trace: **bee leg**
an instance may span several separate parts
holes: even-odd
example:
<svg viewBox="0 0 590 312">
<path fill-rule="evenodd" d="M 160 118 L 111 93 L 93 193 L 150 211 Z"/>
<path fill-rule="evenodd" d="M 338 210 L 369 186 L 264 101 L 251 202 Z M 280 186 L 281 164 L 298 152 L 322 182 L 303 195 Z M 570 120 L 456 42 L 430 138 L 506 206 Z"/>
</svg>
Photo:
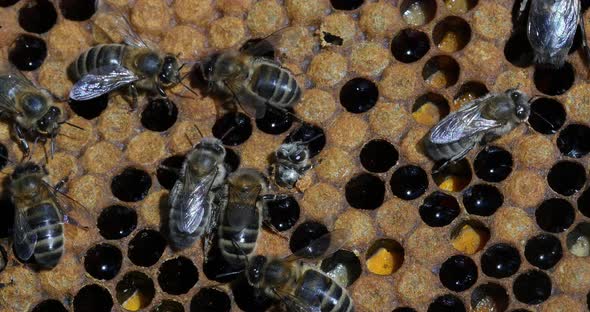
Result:
<svg viewBox="0 0 590 312">
<path fill-rule="evenodd" d="M 84 230 L 88 230 L 90 228 L 87 226 L 81 225 L 77 220 L 66 214 L 64 214 L 63 219 L 63 223 L 73 225 L 80 228 Z"/>
<path fill-rule="evenodd" d="M 21 147 L 23 151 L 23 159 L 27 158 L 30 155 L 30 151 L 29 146 L 26 140 L 21 127 L 17 124 L 15 124 L 14 128 L 18 141 L 18 142 Z"/>
<path fill-rule="evenodd" d="M 520 21 L 524 12 L 526 9 L 528 2 L 528 0 L 522 0 L 517 17 L 517 21 Z"/>
<path fill-rule="evenodd" d="M 580 12 L 581 16 L 579 23 L 580 24 L 580 28 L 582 39 L 582 45 L 584 53 L 584 56 L 586 64 L 590 64 L 590 48 L 588 45 L 585 29 L 584 21 L 583 16 L 583 12 Z"/>
<path fill-rule="evenodd" d="M 66 176 L 60 180 L 55 184 L 54 189 L 59 192 L 62 192 L 65 185 L 69 180 L 69 176 Z"/>
<path fill-rule="evenodd" d="M 129 95 L 130 93 L 131 95 L 131 100 L 130 107 L 132 111 L 135 111 L 138 106 L 138 92 L 136 87 L 134 84 L 130 84 L 128 88 Z"/>
</svg>

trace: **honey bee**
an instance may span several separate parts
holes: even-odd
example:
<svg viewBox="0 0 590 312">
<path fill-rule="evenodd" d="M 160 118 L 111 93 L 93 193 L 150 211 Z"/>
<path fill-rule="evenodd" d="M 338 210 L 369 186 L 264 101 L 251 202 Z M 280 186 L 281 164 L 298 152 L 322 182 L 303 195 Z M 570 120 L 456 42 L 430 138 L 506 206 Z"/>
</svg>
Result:
<svg viewBox="0 0 590 312">
<path fill-rule="evenodd" d="M 270 258 L 262 255 L 258 255 L 247 261 L 246 271 L 246 277 L 249 283 L 254 287 L 261 290 L 268 296 L 282 301 L 288 311 L 341 312 L 350 312 L 354 310 L 353 302 L 345 287 L 318 269 L 301 260 L 305 258 L 322 258 L 330 255 L 346 243 L 348 236 L 347 232 L 343 230 L 336 230 L 313 241 L 306 247 L 290 256 L 283 258 Z"/>
<path fill-rule="evenodd" d="M 562 66 L 568 53 L 572 47 L 577 27 L 580 26 L 582 38 L 582 44 L 587 59 L 590 60 L 590 50 L 587 43 L 584 24 L 581 13 L 581 0 L 532 0 L 528 16 L 527 33 L 528 39 L 535 53 L 535 62 L 538 64 L 546 64 L 558 67 Z M 529 0 L 525 0 L 521 3 L 519 15 L 523 13 Z"/>
<path fill-rule="evenodd" d="M 58 200 L 57 193 L 61 194 L 59 188 L 65 183 L 66 179 L 61 180 L 57 186 L 53 187 L 43 180 L 48 173 L 40 166 L 31 162 L 26 162 L 16 166 L 11 176 L 9 186 L 12 200 L 15 206 L 14 233 L 14 251 L 19 258 L 26 261 L 34 255 L 35 262 L 42 268 L 50 269 L 56 266 L 64 252 L 64 222 L 79 225 L 74 219 L 64 213 L 64 209 Z"/>
<path fill-rule="evenodd" d="M 178 249 L 182 249 L 191 245 L 203 234 L 209 235 L 216 226 L 219 212 L 227 203 L 227 187 L 225 183 L 227 172 L 224 162 L 226 152 L 220 140 L 213 138 L 204 138 L 188 154 L 180 172 L 180 178 L 176 182 L 169 196 L 170 211 L 169 216 L 169 227 L 171 243 Z M 207 239 L 205 250 L 209 247 Z"/>
<path fill-rule="evenodd" d="M 241 168 L 228 177 L 229 191 L 229 196 L 227 205 L 221 214 L 220 225 L 218 228 L 218 245 L 222 255 L 227 262 L 233 266 L 238 267 L 244 267 L 244 256 L 249 256 L 254 251 L 264 216 L 264 201 L 260 195 L 265 193 L 268 188 L 266 178 L 256 170 L 247 168 Z"/>
<path fill-rule="evenodd" d="M 61 124 L 66 123 L 72 126 L 77 127 L 64 121 L 60 121 L 61 113 L 60 109 L 54 105 L 52 97 L 46 90 L 38 88 L 22 74 L 9 70 L 0 70 L 0 114 L 12 121 L 14 133 L 26 157 L 30 152 L 29 144 L 27 142 L 27 138 L 32 138 L 35 142 L 50 139 L 52 155 L 54 148 L 53 139 L 57 136 Z"/>
<path fill-rule="evenodd" d="M 301 90 L 292 71 L 280 65 L 278 61 L 274 59 L 255 56 L 260 55 L 262 50 L 268 50 L 269 43 L 279 37 L 280 31 L 240 51 L 230 51 L 214 54 L 201 64 L 201 73 L 209 88 L 226 98 L 236 100 L 239 106 L 248 114 L 258 119 L 264 117 L 269 106 L 282 111 L 294 106 L 299 100 L 301 96 Z"/>
<path fill-rule="evenodd" d="M 118 30 L 124 39 L 124 44 L 113 43 L 109 44 L 100 44 L 93 47 L 84 52 L 73 62 L 68 66 L 68 75 L 75 83 L 69 94 L 70 99 L 78 101 L 89 100 L 125 87 L 132 98 L 132 107 L 137 107 L 138 95 L 138 90 L 147 91 L 160 97 L 167 98 L 164 90 L 182 82 L 180 71 L 182 67 L 176 55 L 162 53 L 149 45 L 134 32 L 126 18 L 116 10 L 104 7 L 113 13 Z"/>
<path fill-rule="evenodd" d="M 526 121 L 530 113 L 529 97 L 524 93 L 516 89 L 510 89 L 503 93 L 491 93 L 467 103 L 457 111 L 446 116 L 428 132 L 422 141 L 426 153 L 433 161 L 445 160 L 440 169 L 451 163 L 457 162 L 465 157 L 467 153 L 479 143 L 483 145 L 509 132 L 521 123 Z"/>
<path fill-rule="evenodd" d="M 271 170 L 273 174 L 275 183 L 282 187 L 289 188 L 293 188 L 295 184 L 307 171 L 313 167 L 308 146 L 309 143 L 323 136 L 322 134 L 304 142 L 300 141 L 283 143 L 275 153 L 274 162 L 272 165 Z"/>
</svg>

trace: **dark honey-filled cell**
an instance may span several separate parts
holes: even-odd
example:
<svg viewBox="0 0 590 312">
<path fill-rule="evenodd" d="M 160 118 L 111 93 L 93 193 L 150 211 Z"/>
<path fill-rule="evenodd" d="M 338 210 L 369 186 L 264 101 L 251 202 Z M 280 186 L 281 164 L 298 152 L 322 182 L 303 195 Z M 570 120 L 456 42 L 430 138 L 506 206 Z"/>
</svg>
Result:
<svg viewBox="0 0 590 312">
<path fill-rule="evenodd" d="M 120 239 L 129 235 L 137 226 L 137 214 L 134 209 L 119 205 L 113 205 L 103 209 L 97 220 L 97 227 L 100 233 L 104 238 L 112 240 Z"/>
<path fill-rule="evenodd" d="M 141 201 L 147 195 L 152 184 L 150 175 L 144 171 L 139 169 L 129 167 L 124 169 L 121 173 L 113 177 L 111 183 L 111 190 L 114 196 L 120 200 L 126 202 L 134 202 Z"/>
<path fill-rule="evenodd" d="M 146 267 L 156 264 L 162 255 L 166 246 L 166 240 L 160 232 L 154 230 L 146 229 L 137 233 L 131 240 L 128 245 L 128 258 L 136 265 Z"/>
<path fill-rule="evenodd" d="M 547 176 L 547 180 L 550 187 L 556 192 L 565 196 L 573 195 L 583 187 L 586 181 L 586 176 L 584 167 L 578 163 L 570 161 L 562 161 L 555 164 L 550 170 Z"/>
<path fill-rule="evenodd" d="M 119 304 L 125 308 L 129 301 L 139 301 L 139 310 L 149 306 L 155 295 L 155 288 L 153 282 L 149 276 L 141 272 L 135 271 L 131 271 L 124 275 L 122 279 L 116 284 L 116 298 Z"/>
<path fill-rule="evenodd" d="M 464 304 L 460 298 L 454 295 L 447 294 L 438 297 L 432 302 L 429 305 L 427 312 L 466 312 Z"/>
<path fill-rule="evenodd" d="M 178 302 L 171 300 L 164 300 L 158 304 L 154 305 L 156 306 L 150 311 L 153 312 L 184 312 L 184 308 L 182 304 Z"/>
<path fill-rule="evenodd" d="M 469 257 L 461 255 L 457 255 L 449 258 L 442 264 L 439 273 L 439 278 L 443 286 L 453 291 L 460 292 L 468 289 L 476 283 L 478 275 L 477 272 L 477 267 L 474 261 Z"/>
<path fill-rule="evenodd" d="M 43 39 L 27 34 L 21 34 L 14 41 L 9 50 L 8 58 L 11 64 L 13 64 L 18 70 L 25 71 L 31 71 L 35 70 L 41 66 L 47 56 L 47 47 L 45 42 Z"/>
<path fill-rule="evenodd" d="M 454 103 L 456 106 L 460 106 L 472 101 L 474 99 L 479 98 L 489 93 L 489 91 L 486 86 L 482 83 L 477 81 L 469 81 L 462 84 L 457 92 L 453 98 Z"/>
<path fill-rule="evenodd" d="M 445 55 L 439 55 L 433 57 L 427 61 L 422 70 L 422 77 L 428 85 L 434 88 L 447 88 L 456 84 L 459 78 L 460 68 L 456 60 L 449 56 Z M 441 83 L 442 80 L 444 84 Z"/>
<path fill-rule="evenodd" d="M 514 310 L 510 311 L 512 312 L 531 312 L 530 310 L 524 309 L 516 309 Z"/>
<path fill-rule="evenodd" d="M 8 259 L 6 251 L 3 246 L 0 245 L 0 272 L 1 272 L 6 268 Z"/>
<path fill-rule="evenodd" d="M 103 111 L 107 108 L 109 99 L 108 94 L 106 94 L 96 98 L 84 101 L 76 101 L 68 98 L 68 104 L 69 106 L 75 114 L 88 120 L 91 120 L 100 116 Z"/>
<path fill-rule="evenodd" d="M 495 186 L 484 184 L 478 184 L 472 186 L 463 192 L 463 203 L 468 213 L 483 216 L 490 216 L 495 213 L 497 209 L 501 207 L 504 199 L 502 194 Z"/>
<path fill-rule="evenodd" d="M 90 284 L 92 285 L 87 285 L 80 289 L 74 298 L 73 304 L 73 308 L 74 312 L 110 312 L 113 305 L 113 301 L 111 295 L 108 290 L 96 284 Z"/>
<path fill-rule="evenodd" d="M 198 281 L 198 268 L 187 258 L 181 256 L 176 258 L 168 260 L 162 264 L 159 269 L 158 278 L 157 278 L 161 289 L 168 294 L 177 295 L 186 294 Z"/>
<path fill-rule="evenodd" d="M 512 33 L 506 44 L 504 48 L 504 55 L 507 61 L 515 66 L 523 68 L 529 67 L 533 64 L 534 56 L 534 52 L 528 40 L 527 35 L 525 31 L 518 30 Z"/>
<path fill-rule="evenodd" d="M 237 113 L 228 113 L 224 115 L 216 121 L 212 129 L 212 132 L 214 136 L 222 141 L 224 145 L 233 146 L 239 145 L 245 142 L 252 134 L 252 126 L 249 116 L 239 112 Z"/>
<path fill-rule="evenodd" d="M 566 245 L 569 252 L 574 255 L 578 257 L 586 257 L 590 256 L 590 223 L 586 222 L 581 222 L 574 227 L 566 236 Z"/>
<path fill-rule="evenodd" d="M 346 286 L 352 285 L 360 276 L 362 272 L 361 262 L 357 256 L 353 252 L 345 250 L 339 250 L 334 253 L 328 257 L 324 259 L 321 263 L 320 268 L 323 272 L 332 276 L 338 276 L 345 275 L 346 279 Z"/>
<path fill-rule="evenodd" d="M 513 163 L 513 158 L 509 152 L 499 147 L 493 146 L 487 146 L 481 151 L 480 151 L 476 157 L 473 165 L 476 175 L 481 179 L 488 182 L 500 182 L 507 178 L 512 171 Z"/>
<path fill-rule="evenodd" d="M 75 21 L 84 21 L 89 19 L 96 12 L 97 6 L 97 0 L 61 0 L 59 6 L 63 16 L 67 19 Z"/>
<path fill-rule="evenodd" d="M 537 270 L 530 270 L 520 274 L 515 280 L 513 286 L 513 291 L 517 300 L 526 304 L 538 304 L 548 299 L 551 294 L 552 284 L 550 277 L 544 272 Z"/>
<path fill-rule="evenodd" d="M 435 0 L 403 0 L 400 5 L 400 12 L 404 21 L 408 24 L 414 26 L 419 26 L 424 25 L 428 23 L 434 19 L 436 12 L 437 6 Z"/>
<path fill-rule="evenodd" d="M 516 248 L 504 243 L 499 243 L 488 248 L 481 257 L 481 268 L 483 273 L 488 276 L 496 278 L 504 278 L 509 277 L 516 273 L 520 267 L 521 263 L 519 252 Z"/>
<path fill-rule="evenodd" d="M 395 309 L 394 308 L 393 312 L 416 312 L 416 310 L 412 308 L 408 307 L 400 307 Z"/>
<path fill-rule="evenodd" d="M 330 0 L 331 3 L 333 8 L 337 10 L 348 10 L 348 11 L 357 9 L 358 8 L 364 3 L 364 0 Z"/>
<path fill-rule="evenodd" d="M 590 140 L 587 139 L 590 137 L 590 128 L 584 125 L 578 124 L 570 124 L 565 128 L 561 131 L 557 139 L 557 146 L 563 155 L 575 158 L 580 158 L 586 155 L 590 152 Z"/>
<path fill-rule="evenodd" d="M 197 294 L 192 297 L 190 304 L 190 312 L 229 312 L 231 309 L 231 301 L 227 293 L 219 289 L 211 287 L 201 288 Z"/>
<path fill-rule="evenodd" d="M 67 312 L 67 310 L 62 303 L 57 300 L 53 299 L 49 299 L 41 302 L 34 307 L 31 312 Z"/>
<path fill-rule="evenodd" d="M 353 78 L 343 85 L 340 91 L 340 103 L 348 112 L 355 113 L 362 113 L 366 112 L 375 106 L 379 97 L 379 90 L 375 83 L 365 78 Z"/>
<path fill-rule="evenodd" d="M 258 289 L 256 289 L 249 284 L 246 278 L 242 275 L 240 278 L 231 284 L 231 288 L 234 298 L 236 305 L 242 310 L 246 312 L 260 312 L 265 311 L 271 307 L 275 302 Z"/>
<path fill-rule="evenodd" d="M 561 243 L 557 237 L 550 234 L 541 234 L 529 239 L 526 243 L 524 253 L 525 257 L 529 263 L 543 270 L 547 270 L 555 266 L 560 260 L 563 254 Z"/>
<path fill-rule="evenodd" d="M 390 186 L 393 194 L 398 197 L 405 200 L 411 200 L 419 197 L 424 194 L 428 186 L 428 178 L 426 172 L 420 167 L 412 165 L 408 165 L 398 168 L 392 175 L 390 182 Z"/>
<path fill-rule="evenodd" d="M 532 101 L 530 109 L 531 111 L 529 117 L 528 122 L 534 130 L 542 134 L 554 134 L 562 127 L 565 122 L 566 116 L 566 112 L 562 104 L 555 99 L 542 97 Z"/>
<path fill-rule="evenodd" d="M 291 132 L 285 139 L 283 143 L 302 142 L 308 146 L 310 157 L 314 157 L 319 154 L 326 144 L 326 138 L 323 129 L 317 126 L 309 124 L 302 124 L 301 126 Z"/>
<path fill-rule="evenodd" d="M 5 145 L 0 143 L 0 170 L 4 168 L 7 164 L 9 159 L 8 156 L 8 150 Z"/>
<path fill-rule="evenodd" d="M 166 189 L 171 190 L 178 179 L 182 167 L 185 160 L 185 156 L 178 155 L 174 155 L 167 158 L 162 161 L 158 167 L 156 171 L 156 176 L 160 185 Z"/>
<path fill-rule="evenodd" d="M 118 273 L 121 267 L 123 257 L 121 251 L 113 245 L 102 243 L 90 248 L 86 253 L 84 260 L 84 266 L 86 271 L 93 277 L 100 280 L 109 280 L 115 277 Z"/>
<path fill-rule="evenodd" d="M 440 161 L 435 164 L 432 169 L 432 177 L 437 186 L 442 190 L 450 192 L 460 192 L 471 182 L 472 176 L 472 171 L 467 159 L 464 159 L 447 165 L 441 169 L 440 166 L 444 163 Z"/>
<path fill-rule="evenodd" d="M 328 233 L 328 230 L 325 225 L 315 221 L 307 221 L 297 226 L 297 227 L 292 234 L 289 241 L 289 246 L 290 250 L 294 253 L 303 249 L 309 245 L 313 241 Z M 326 243 L 326 246 L 321 246 L 317 250 L 313 250 L 309 253 L 304 254 L 305 257 L 309 257 L 313 258 L 319 256 L 329 247 Z"/>
<path fill-rule="evenodd" d="M 141 114 L 141 123 L 146 129 L 157 132 L 165 131 L 172 127 L 176 121 L 178 116 L 178 110 L 175 103 L 168 99 L 157 98 L 155 99 L 150 99 Z"/>
<path fill-rule="evenodd" d="M 547 232 L 558 233 L 565 231 L 572 225 L 575 217 L 575 212 L 573 207 L 567 200 L 559 198 L 553 198 L 545 200 L 536 210 L 535 213 L 536 221 L 540 228 Z"/>
<path fill-rule="evenodd" d="M 395 59 L 404 63 L 411 63 L 419 60 L 430 50 L 430 42 L 428 36 L 424 32 L 409 28 L 400 30 L 392 40 L 391 45 L 391 52 Z"/>
<path fill-rule="evenodd" d="M 240 155 L 233 150 L 234 149 L 226 148 L 226 155 L 224 159 L 224 162 L 229 172 L 233 172 L 237 170 L 239 168 L 241 160 Z"/>
<path fill-rule="evenodd" d="M 423 222 L 432 227 L 441 227 L 449 224 L 460 214 L 460 208 L 458 202 L 453 196 L 437 191 L 435 191 L 424 199 L 423 203 L 419 206 L 419 213 Z"/>
<path fill-rule="evenodd" d="M 487 283 L 478 286 L 474 289 L 471 295 L 471 308 L 475 311 L 499 311 L 497 312 L 505 311 L 508 307 L 510 298 L 505 288 L 500 285 L 495 283 Z M 495 309 L 490 309 L 490 307 L 495 307 Z M 490 310 L 486 310 L 487 307 Z"/>
<path fill-rule="evenodd" d="M 383 202 L 385 194 L 385 183 L 378 177 L 368 173 L 363 173 L 357 176 L 356 176 L 349 180 L 345 187 L 345 196 L 348 204 L 355 208 L 372 210 L 378 208 Z"/>
<path fill-rule="evenodd" d="M 586 217 L 590 218 L 590 188 L 587 188 L 580 196 L 577 201 L 577 207 L 580 212 L 581 213 Z"/>
<path fill-rule="evenodd" d="M 15 207 L 12 201 L 8 198 L 3 198 L 5 199 L 0 199 L 0 238 L 5 238 L 12 234 L 13 228 L 14 219 Z"/>
<path fill-rule="evenodd" d="M 565 62 L 562 67 L 556 68 L 549 66 L 539 65 L 535 66 L 534 76 L 533 77 L 536 88 L 543 93 L 551 96 L 560 95 L 566 92 L 574 84 L 575 76 L 573 67 L 569 62 Z"/>
<path fill-rule="evenodd" d="M 469 42 L 471 38 L 471 29 L 468 23 L 463 19 L 456 16 L 449 16 L 437 23 L 433 30 L 432 35 L 433 40 L 436 46 L 442 51 L 449 53 L 455 52 L 463 49 Z"/>
<path fill-rule="evenodd" d="M 277 230 L 282 232 L 288 230 L 294 226 L 299 219 L 300 213 L 300 208 L 298 203 L 294 197 L 289 195 L 284 197 L 279 197 L 275 199 L 267 201 L 266 204 L 270 224 Z"/>
<path fill-rule="evenodd" d="M 283 133 L 290 129 L 293 123 L 294 119 L 292 110 L 290 108 L 285 111 L 268 107 L 265 116 L 262 118 L 256 119 L 256 125 L 258 129 L 264 132 L 269 134 L 276 135 Z"/>
<path fill-rule="evenodd" d="M 33 1 L 29 1 L 19 10 L 18 19 L 19 25 L 25 30 L 29 32 L 41 34 L 50 30 L 55 24 L 57 20 L 57 12 L 51 1 L 45 0 L 37 0 Z"/>
<path fill-rule="evenodd" d="M 378 139 L 370 141 L 364 145 L 360 153 L 360 162 L 365 169 L 371 172 L 382 173 L 387 171 L 396 164 L 399 158 L 399 154 L 393 145 L 385 140 Z"/>
<path fill-rule="evenodd" d="M 13 5 L 17 3 L 18 2 L 20 1 L 18 0 L 0 0 L 0 7 L 8 7 Z"/>
</svg>

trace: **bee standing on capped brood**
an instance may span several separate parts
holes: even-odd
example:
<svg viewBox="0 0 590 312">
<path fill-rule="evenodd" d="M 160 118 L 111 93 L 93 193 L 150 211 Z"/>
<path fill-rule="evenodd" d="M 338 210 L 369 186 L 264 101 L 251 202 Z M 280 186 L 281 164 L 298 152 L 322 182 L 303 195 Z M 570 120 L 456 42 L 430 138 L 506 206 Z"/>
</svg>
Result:
<svg viewBox="0 0 590 312">
<path fill-rule="evenodd" d="M 345 287 L 315 267 L 303 262 L 301 258 L 324 258 L 338 250 L 346 241 L 348 237 L 347 232 L 341 230 L 329 233 L 313 241 L 310 245 L 288 257 L 282 259 L 278 258 L 271 258 L 260 255 L 254 257 L 247 262 L 246 275 L 248 282 L 254 287 L 263 291 L 268 296 L 282 301 L 288 311 L 339 312 L 354 312 L 353 302 Z"/>
<path fill-rule="evenodd" d="M 530 113 L 529 97 L 524 93 L 516 89 L 510 89 L 503 93 L 491 93 L 465 104 L 457 111 L 450 114 L 444 118 L 429 131 L 422 141 L 426 154 L 434 161 L 443 160 L 447 161 L 439 168 L 442 168 L 448 164 L 461 160 L 477 144 L 485 144 L 509 132 L 521 123 L 526 121 Z"/>
<path fill-rule="evenodd" d="M 58 134 L 60 125 L 67 122 L 59 121 L 61 114 L 60 109 L 54 105 L 52 97 L 47 91 L 35 87 L 26 77 L 14 71 L 0 71 L 0 114 L 12 121 L 14 132 L 25 155 L 29 155 L 30 150 L 27 141 L 27 137 L 34 138 L 35 142 L 42 140 L 51 139 L 51 151 L 53 151 L 53 138 Z"/>
<path fill-rule="evenodd" d="M 247 48 L 242 51 L 230 51 L 213 55 L 208 60 L 201 64 L 201 70 L 203 77 L 213 91 L 223 96 L 237 101 L 244 111 L 258 119 L 264 117 L 269 106 L 284 111 L 298 102 L 301 96 L 301 90 L 292 72 L 288 69 L 281 66 L 276 60 L 257 56 L 257 50 L 267 49 L 270 38 L 277 38 L 278 32 Z"/>
<path fill-rule="evenodd" d="M 218 245 L 222 255 L 228 263 L 236 267 L 244 267 L 244 257 L 248 257 L 254 251 L 264 216 L 264 201 L 260 195 L 266 193 L 268 187 L 266 179 L 262 174 L 253 169 L 244 168 L 238 170 L 228 177 L 229 190 L 229 196 L 227 205 L 221 214 L 220 224 L 218 228 Z"/>
<path fill-rule="evenodd" d="M 170 239 L 173 246 L 178 249 L 189 247 L 203 234 L 208 236 L 204 246 L 207 251 L 209 247 L 209 236 L 217 225 L 218 215 L 227 203 L 227 187 L 225 183 L 227 172 L 224 162 L 226 152 L 220 140 L 213 138 L 204 138 L 188 154 L 180 172 L 180 178 L 176 182 L 169 196 L 170 211 L 169 216 L 169 223 Z"/>
<path fill-rule="evenodd" d="M 132 97 L 132 106 L 137 107 L 138 90 L 148 91 L 161 97 L 166 97 L 165 89 L 169 88 L 181 82 L 179 61 L 175 55 L 165 54 L 149 46 L 132 30 L 130 25 L 124 16 L 115 12 L 116 24 L 124 39 L 125 44 L 103 44 L 97 45 L 82 53 L 68 68 L 68 74 L 71 80 L 75 82 L 69 96 L 73 100 L 80 101 L 89 100 L 118 89 L 126 87 L 128 92 Z"/>
<path fill-rule="evenodd" d="M 581 4 L 580 0 L 532 0 L 528 17 L 527 33 L 529 41 L 535 53 L 535 62 L 538 64 L 546 64 L 561 68 L 573 43 L 578 24 L 581 30 L 583 47 L 587 58 L 590 57 L 590 50 L 587 44 L 584 25 L 581 12 Z M 528 0 L 524 0 L 521 4 L 520 11 L 520 15 L 525 10 Z"/>
<path fill-rule="evenodd" d="M 10 187 L 12 200 L 15 206 L 14 235 L 14 251 L 19 258 L 26 261 L 33 256 L 37 264 L 43 268 L 50 269 L 56 266 L 64 252 L 64 244 L 65 240 L 63 223 L 68 220 L 73 224 L 73 220 L 69 218 L 65 219 L 63 209 L 56 196 L 59 186 L 53 187 L 43 180 L 47 173 L 39 166 L 31 162 L 27 162 L 16 166 L 11 176 Z M 58 185 L 66 181 L 62 180 Z"/>
</svg>

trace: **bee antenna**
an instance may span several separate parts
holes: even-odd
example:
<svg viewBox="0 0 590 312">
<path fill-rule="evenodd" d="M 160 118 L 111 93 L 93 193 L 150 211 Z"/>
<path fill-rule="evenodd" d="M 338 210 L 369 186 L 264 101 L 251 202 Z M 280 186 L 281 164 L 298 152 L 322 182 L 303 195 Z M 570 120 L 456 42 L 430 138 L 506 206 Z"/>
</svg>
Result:
<svg viewBox="0 0 590 312">
<path fill-rule="evenodd" d="M 201 138 L 204 138 L 203 134 L 196 124 L 193 124 L 193 127 L 196 129 L 199 134 Z"/>
<path fill-rule="evenodd" d="M 536 112 L 531 110 L 530 112 L 541 119 L 542 120 L 546 123 L 553 129 L 555 129 L 555 126 L 548 120 L 540 114 Z"/>
<path fill-rule="evenodd" d="M 322 133 L 319 134 L 306 141 L 301 142 L 301 144 L 308 144 L 318 139 L 323 136 L 326 136 Z"/>
<path fill-rule="evenodd" d="M 219 278 L 235 275 L 243 272 L 244 272 L 244 269 L 241 269 L 241 270 L 225 273 L 219 274 L 214 277 Z"/>
<path fill-rule="evenodd" d="M 191 146 L 192 147 L 194 147 L 194 144 L 190 138 L 187 133 L 185 133 L 185 137 Z"/>
<path fill-rule="evenodd" d="M 11 164 L 15 164 L 15 162 L 7 157 L 8 156 L 5 156 L 1 154 L 0 153 L 0 158 L 4 159 L 5 160 L 9 163 Z"/>
<path fill-rule="evenodd" d="M 63 122 L 58 122 L 58 124 L 65 124 L 77 129 L 85 131 L 85 129 L 81 127 L 66 121 L 61 121 Z"/>
<path fill-rule="evenodd" d="M 186 89 L 193 94 L 198 97 L 200 97 L 200 95 L 193 90 L 181 80 L 179 80 L 179 84 L 180 84 Z"/>
</svg>

